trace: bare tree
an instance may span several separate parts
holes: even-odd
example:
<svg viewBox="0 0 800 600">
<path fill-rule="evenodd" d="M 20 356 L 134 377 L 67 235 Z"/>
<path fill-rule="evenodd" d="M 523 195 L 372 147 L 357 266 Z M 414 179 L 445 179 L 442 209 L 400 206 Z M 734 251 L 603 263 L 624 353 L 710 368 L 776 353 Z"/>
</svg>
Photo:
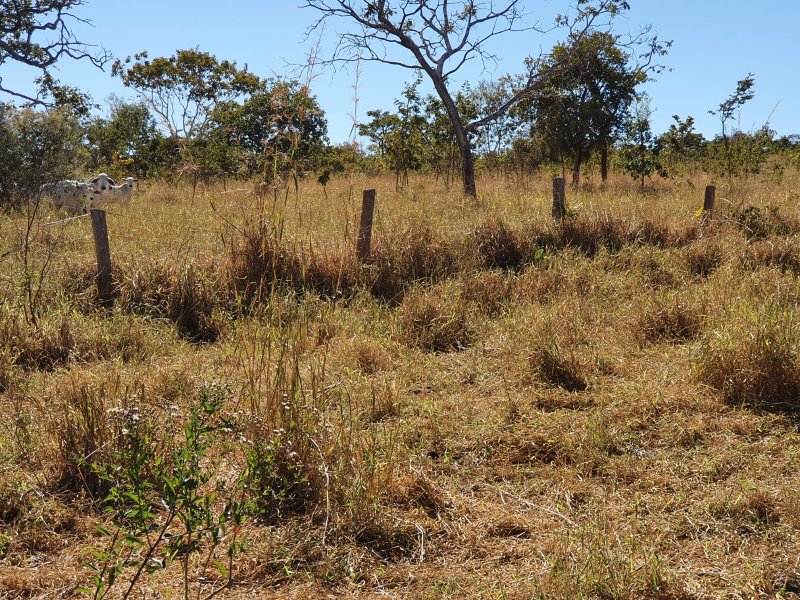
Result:
<svg viewBox="0 0 800 600">
<path fill-rule="evenodd" d="M 541 60 L 528 60 L 527 72 L 520 85 L 507 99 L 477 120 L 465 122 L 449 88 L 450 79 L 468 62 L 476 59 L 485 63 L 496 63 L 498 59 L 489 48 L 492 39 L 507 33 L 525 31 L 546 32 L 537 24 L 527 24 L 521 0 L 306 0 L 302 7 L 316 9 L 321 15 L 309 30 L 317 29 L 328 19 L 345 19 L 355 26 L 355 30 L 341 34 L 340 41 L 330 59 L 329 63 L 347 63 L 359 60 L 370 60 L 423 72 L 429 78 L 442 102 L 452 124 L 461 156 L 464 194 L 473 197 L 477 195 L 470 133 L 498 118 L 523 97 L 536 92 L 539 85 Z M 557 17 L 556 24 L 568 29 L 571 35 L 579 38 L 606 18 L 630 8 L 626 0 L 577 0 L 573 15 Z"/>
<path fill-rule="evenodd" d="M 101 68 L 111 57 L 106 51 L 94 48 L 78 40 L 72 30 L 70 25 L 89 22 L 77 17 L 70 11 L 84 4 L 84 0 L 0 0 L 0 66 L 10 61 L 25 65 L 42 72 L 43 77 L 39 79 L 42 89 L 38 95 L 34 96 L 5 87 L 0 75 L 0 92 L 37 104 L 44 104 L 42 93 L 52 93 L 55 86 L 52 77 L 48 76 L 47 70 L 63 58 L 80 60 L 84 59 Z"/>
</svg>

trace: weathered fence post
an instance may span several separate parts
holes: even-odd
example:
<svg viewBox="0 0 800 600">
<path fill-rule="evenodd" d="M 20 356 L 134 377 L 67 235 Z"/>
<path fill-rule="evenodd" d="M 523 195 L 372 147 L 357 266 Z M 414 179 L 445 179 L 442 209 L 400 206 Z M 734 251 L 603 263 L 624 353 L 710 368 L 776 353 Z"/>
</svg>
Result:
<svg viewBox="0 0 800 600">
<path fill-rule="evenodd" d="M 376 190 L 372 189 L 368 189 L 363 192 L 362 210 L 357 240 L 357 255 L 360 261 L 364 261 L 369 257 L 371 249 L 371 242 L 374 210 L 376 199 Z"/>
<path fill-rule="evenodd" d="M 106 219 L 106 211 L 98 209 L 90 209 L 93 234 L 98 267 L 96 280 L 99 299 L 102 305 L 107 308 L 113 305 L 112 278 L 112 269 L 110 253 L 110 249 Z"/>
<path fill-rule="evenodd" d="M 705 189 L 704 203 L 703 208 L 704 216 L 710 218 L 713 213 L 715 202 L 716 188 L 712 185 L 708 185 Z"/>
<path fill-rule="evenodd" d="M 566 182 L 564 177 L 558 177 L 553 179 L 553 200 L 552 215 L 555 220 L 562 220 L 566 215 L 566 205 L 565 188 Z"/>
</svg>

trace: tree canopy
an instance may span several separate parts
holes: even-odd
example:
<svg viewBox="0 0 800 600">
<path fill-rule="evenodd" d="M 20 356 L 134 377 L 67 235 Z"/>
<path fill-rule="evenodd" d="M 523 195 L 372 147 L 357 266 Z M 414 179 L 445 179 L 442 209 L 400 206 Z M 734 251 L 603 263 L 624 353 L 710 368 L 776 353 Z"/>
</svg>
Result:
<svg viewBox="0 0 800 600">
<path fill-rule="evenodd" d="M 539 60 L 529 61 L 527 75 L 521 79 L 517 88 L 506 100 L 478 119 L 468 121 L 460 111 L 450 83 L 454 75 L 471 60 L 496 61 L 497 57 L 491 52 L 490 42 L 496 37 L 515 31 L 541 31 L 537 25 L 525 25 L 522 0 L 474 0 L 464 3 L 451 3 L 446 0 L 306 0 L 304 6 L 320 12 L 320 18 L 313 28 L 320 27 L 327 19 L 345 19 L 353 25 L 355 29 L 340 34 L 340 41 L 329 62 L 348 62 L 362 60 L 372 60 L 423 72 L 433 85 L 450 120 L 461 156 L 464 195 L 477 196 L 471 133 L 496 119 L 522 98 L 536 90 L 540 84 Z M 557 23 L 567 28 L 576 39 L 600 24 L 604 16 L 613 17 L 630 6 L 623 0 L 578 0 L 574 14 L 557 17 Z"/>
<path fill-rule="evenodd" d="M 4 63 L 13 62 L 30 67 L 44 76 L 49 74 L 48 70 L 64 58 L 80 60 L 85 59 L 101 68 L 111 57 L 105 50 L 95 48 L 77 39 L 72 29 L 73 24 L 87 21 L 74 16 L 71 10 L 84 4 L 84 0 L 0 0 L 0 68 Z M 0 93 L 35 103 L 44 103 L 43 96 L 54 89 L 54 80 L 50 77 L 39 80 L 41 92 L 36 96 L 6 87 L 0 73 Z"/>
</svg>

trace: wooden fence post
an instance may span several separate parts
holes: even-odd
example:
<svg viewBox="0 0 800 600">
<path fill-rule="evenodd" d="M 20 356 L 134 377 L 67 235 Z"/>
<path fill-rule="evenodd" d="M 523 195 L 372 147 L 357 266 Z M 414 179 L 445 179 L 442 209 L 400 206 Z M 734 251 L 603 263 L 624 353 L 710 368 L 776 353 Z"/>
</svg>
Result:
<svg viewBox="0 0 800 600">
<path fill-rule="evenodd" d="M 357 257 L 362 263 L 369 257 L 371 249 L 371 242 L 374 210 L 376 199 L 376 190 L 372 189 L 368 189 L 363 192 L 362 210 L 357 240 Z"/>
<path fill-rule="evenodd" d="M 713 213 L 715 202 L 716 188 L 712 185 L 708 185 L 705 190 L 704 203 L 703 208 L 704 216 L 710 218 Z"/>
<path fill-rule="evenodd" d="M 553 179 L 553 200 L 552 215 L 555 220 L 562 220 L 566 215 L 566 197 L 565 190 L 566 182 L 564 177 L 558 177 Z"/>
<path fill-rule="evenodd" d="M 106 211 L 98 209 L 90 209 L 93 234 L 98 267 L 96 280 L 99 299 L 103 307 L 110 308 L 113 304 L 112 279 L 112 267 L 110 253 L 110 249 L 106 219 Z"/>
</svg>

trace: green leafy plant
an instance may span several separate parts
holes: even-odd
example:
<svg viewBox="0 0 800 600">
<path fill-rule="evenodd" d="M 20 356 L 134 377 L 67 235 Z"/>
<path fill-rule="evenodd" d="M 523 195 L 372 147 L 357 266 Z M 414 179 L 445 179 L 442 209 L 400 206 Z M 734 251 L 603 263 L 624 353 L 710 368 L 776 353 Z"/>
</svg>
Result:
<svg viewBox="0 0 800 600">
<path fill-rule="evenodd" d="M 171 452 L 164 452 L 155 440 L 153 426 L 134 411 L 125 411 L 122 416 L 127 425 L 123 430 L 124 441 L 115 454 L 112 465 L 94 465 L 99 477 L 109 484 L 110 490 L 103 502 L 113 524 L 112 528 L 101 526 L 97 530 L 109 540 L 105 548 L 96 552 L 94 561 L 88 565 L 93 574 L 92 586 L 80 590 L 96 599 L 105 598 L 114 587 L 125 587 L 122 598 L 130 597 L 143 575 L 163 569 L 173 562 L 179 561 L 183 572 L 184 597 L 188 599 L 191 586 L 189 576 L 191 557 L 200 555 L 204 571 L 213 563 L 223 580 L 222 586 L 202 597 L 209 598 L 231 583 L 233 559 L 241 549 L 237 534 L 246 517 L 240 482 L 228 488 L 218 485 L 208 489 L 215 475 L 216 461 L 209 459 L 209 451 L 219 434 L 231 430 L 233 424 L 220 413 L 227 392 L 223 386 L 209 385 L 200 390 L 197 405 L 192 408 L 182 436 Z M 214 559 L 221 544 L 227 544 L 228 565 Z M 123 574 L 129 571 L 133 573 L 122 586 L 118 585 Z"/>
</svg>

